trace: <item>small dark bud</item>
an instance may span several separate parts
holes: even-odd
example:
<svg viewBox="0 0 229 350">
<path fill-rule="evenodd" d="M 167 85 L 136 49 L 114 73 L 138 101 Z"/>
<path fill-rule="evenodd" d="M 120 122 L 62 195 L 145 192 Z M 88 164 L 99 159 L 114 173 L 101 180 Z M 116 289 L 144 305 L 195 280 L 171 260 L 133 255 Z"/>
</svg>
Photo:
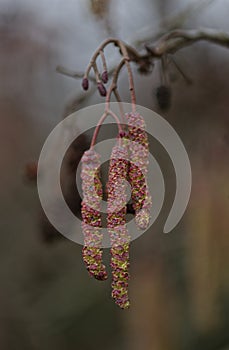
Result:
<svg viewBox="0 0 229 350">
<path fill-rule="evenodd" d="M 162 85 L 156 89 L 156 96 L 158 103 L 158 104 L 162 111 L 163 110 L 168 110 L 170 108 L 171 104 L 171 90 L 168 86 Z"/>
<path fill-rule="evenodd" d="M 106 95 L 106 89 L 102 82 L 100 82 L 97 84 L 98 90 L 101 96 L 105 97 Z"/>
<path fill-rule="evenodd" d="M 120 138 L 122 138 L 127 137 L 127 133 L 125 131 L 121 131 L 119 134 Z"/>
<path fill-rule="evenodd" d="M 89 86 L 89 82 L 88 78 L 84 77 L 86 78 L 83 78 L 82 82 L 82 86 L 83 90 L 86 90 L 84 91 L 88 90 Z"/>
<path fill-rule="evenodd" d="M 108 81 L 108 73 L 109 72 L 105 71 L 103 72 L 101 77 L 104 84 L 106 84 Z"/>
<path fill-rule="evenodd" d="M 153 68 L 154 64 L 152 62 L 148 61 L 143 61 L 139 63 L 138 70 L 140 74 L 147 75 L 151 73 L 152 73 Z"/>
</svg>

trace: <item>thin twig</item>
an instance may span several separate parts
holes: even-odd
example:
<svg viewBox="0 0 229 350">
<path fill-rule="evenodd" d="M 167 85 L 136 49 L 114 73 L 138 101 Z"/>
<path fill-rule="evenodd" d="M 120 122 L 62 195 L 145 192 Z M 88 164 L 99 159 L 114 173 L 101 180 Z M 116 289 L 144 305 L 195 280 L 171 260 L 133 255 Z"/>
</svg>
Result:
<svg viewBox="0 0 229 350">
<path fill-rule="evenodd" d="M 103 50 L 100 50 L 100 56 L 102 61 L 103 67 L 103 71 L 106 71 L 107 73 L 107 67 L 106 60 Z"/>
<path fill-rule="evenodd" d="M 82 72 L 78 72 L 74 71 L 62 66 L 58 65 L 56 68 L 56 71 L 61 74 L 67 76 L 77 79 L 82 79 L 84 75 L 84 73 Z M 91 76 L 89 76 L 88 79 L 94 82 L 95 82 L 95 78 Z"/>
<path fill-rule="evenodd" d="M 119 39 L 113 38 L 109 38 L 105 40 L 94 53 L 88 66 L 85 72 L 84 78 L 88 78 L 88 76 L 92 67 L 93 67 L 94 61 L 95 63 L 98 56 L 99 56 L 101 51 L 103 51 L 105 47 L 111 43 L 113 44 L 117 44 L 118 40 Z"/>
<path fill-rule="evenodd" d="M 128 41 L 133 43 L 133 45 L 138 47 L 147 43 L 151 43 L 161 36 L 165 33 L 180 27 L 182 27 L 187 19 L 199 13 L 205 9 L 218 0 L 204 0 L 200 1 L 198 0 L 193 2 L 182 9 L 176 11 L 164 19 L 155 23 L 153 26 L 143 28 L 140 33 L 141 37 L 138 39 L 134 38 Z"/>
<path fill-rule="evenodd" d="M 134 82 L 132 70 L 130 64 L 130 58 L 128 54 L 128 51 L 125 45 L 122 41 L 119 41 L 118 43 L 122 54 L 125 61 L 125 66 L 126 64 L 128 74 L 129 82 L 129 88 L 131 96 L 131 99 L 132 109 L 134 113 L 136 110 L 136 98 L 134 86 Z"/>
<path fill-rule="evenodd" d="M 117 124 L 119 132 L 120 134 L 122 131 L 122 127 L 119 119 L 115 113 L 109 109 L 107 110 L 106 110 L 100 119 L 95 129 L 91 142 L 90 148 L 93 148 L 95 144 L 96 140 L 97 137 L 100 129 L 103 123 L 109 114 L 110 115 L 115 119 L 115 120 Z"/>
<path fill-rule="evenodd" d="M 161 37 L 154 45 L 150 47 L 152 57 L 160 57 L 166 53 L 174 53 L 185 46 L 187 46 L 199 41 L 206 41 L 220 45 L 225 47 L 229 47 L 229 33 L 227 33 L 211 29 L 187 30 L 178 29 L 169 32 Z"/>
<path fill-rule="evenodd" d="M 113 91 L 117 101 L 119 105 L 120 112 L 123 124 L 124 122 L 125 124 L 125 120 L 124 115 L 125 115 L 123 107 L 121 98 L 118 91 L 117 86 Z"/>
<path fill-rule="evenodd" d="M 100 76 L 96 62 L 93 62 L 92 66 L 94 70 L 96 82 L 99 83 L 101 82 L 101 80 Z"/>
<path fill-rule="evenodd" d="M 117 82 L 119 75 L 120 72 L 125 63 L 125 61 L 123 58 L 115 70 L 113 74 L 113 77 L 112 82 L 108 90 L 106 98 L 106 109 L 108 110 L 110 107 L 110 100 L 112 92 L 113 92 L 119 105 L 120 112 L 121 114 L 122 120 L 124 123 L 124 114 L 123 110 L 122 103 L 120 96 L 117 89 Z"/>
<path fill-rule="evenodd" d="M 116 88 L 117 90 L 117 82 L 119 75 L 120 72 L 125 63 L 125 59 L 122 59 L 121 61 L 115 70 L 113 74 L 113 78 L 110 86 L 108 90 L 106 98 L 106 102 L 107 108 L 109 108 L 110 98 L 112 93 Z"/>
<path fill-rule="evenodd" d="M 109 38 L 102 43 L 93 55 L 84 75 L 81 73 L 74 72 L 62 67 L 57 67 L 57 71 L 68 76 L 75 78 L 82 78 L 82 77 L 99 82 L 101 81 L 99 72 L 97 68 L 96 61 L 97 57 L 100 55 L 103 61 L 103 65 L 105 62 L 105 57 L 102 52 L 107 45 L 112 44 L 118 47 L 123 58 L 118 66 L 110 68 L 109 75 L 113 74 L 112 82 L 108 90 L 108 96 L 106 100 L 106 110 L 108 110 L 109 106 L 108 102 L 113 91 L 118 102 L 120 103 L 120 97 L 117 91 L 117 80 L 122 67 L 125 65 L 127 69 L 129 82 L 129 86 L 131 97 L 132 108 L 135 112 L 136 104 L 136 100 L 134 88 L 134 83 L 132 70 L 130 64 L 131 61 L 140 67 L 145 66 L 145 73 L 150 72 L 150 69 L 156 59 L 160 59 L 168 54 L 172 54 L 185 47 L 200 41 L 206 41 L 224 47 L 229 48 L 229 33 L 227 33 L 211 29 L 205 28 L 203 29 L 195 30 L 175 29 L 163 35 L 153 44 L 149 46 L 145 46 L 145 51 L 138 52 L 136 49 L 116 38 Z M 91 68 L 93 68 L 97 79 L 92 79 L 89 75 Z M 175 62 L 173 62 L 183 76 L 186 78 Z"/>
<path fill-rule="evenodd" d="M 172 63 L 183 78 L 187 84 L 190 84 L 188 85 L 192 84 L 192 80 L 188 77 L 177 63 L 175 59 L 173 59 L 175 58 L 170 56 L 168 57 L 170 62 L 172 62 Z"/>
</svg>

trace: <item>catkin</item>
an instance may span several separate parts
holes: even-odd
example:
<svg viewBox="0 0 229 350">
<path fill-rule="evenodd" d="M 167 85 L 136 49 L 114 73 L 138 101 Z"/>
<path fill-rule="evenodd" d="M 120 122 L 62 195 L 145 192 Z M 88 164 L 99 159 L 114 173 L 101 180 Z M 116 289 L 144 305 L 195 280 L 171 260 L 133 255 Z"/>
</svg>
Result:
<svg viewBox="0 0 229 350">
<path fill-rule="evenodd" d="M 102 198 L 102 185 L 99 176 L 100 157 L 98 153 L 93 150 L 87 150 L 82 157 L 82 167 L 81 172 L 83 196 L 81 211 L 82 217 L 82 229 L 84 236 L 84 246 L 82 252 L 84 262 L 90 275 L 99 280 L 104 280 L 108 277 L 105 268 L 102 262 L 102 248 L 101 250 L 102 242 L 102 223 L 100 210 L 100 206 Z"/>
<path fill-rule="evenodd" d="M 112 296 L 116 304 L 123 309 L 127 309 L 130 305 L 128 294 L 128 286 L 129 274 L 128 270 L 129 266 L 129 251 L 130 237 L 126 225 L 126 183 L 128 171 L 128 152 L 125 139 L 121 139 L 121 142 L 113 147 L 110 162 L 107 188 L 108 196 L 108 206 L 107 225 L 110 236 L 111 248 L 112 287 Z"/>
<path fill-rule="evenodd" d="M 131 187 L 131 194 L 133 203 L 133 207 L 135 211 L 135 220 L 137 227 L 141 229 L 145 229 L 149 226 L 150 216 L 150 210 L 152 203 L 151 197 L 150 195 L 146 177 L 149 162 L 148 158 L 149 152 L 149 146 L 147 134 L 145 130 L 145 123 L 143 117 L 139 113 L 135 113 L 127 113 L 126 116 L 128 123 L 128 136 L 130 143 L 129 150 L 130 148 L 130 163 L 128 176 Z"/>
</svg>

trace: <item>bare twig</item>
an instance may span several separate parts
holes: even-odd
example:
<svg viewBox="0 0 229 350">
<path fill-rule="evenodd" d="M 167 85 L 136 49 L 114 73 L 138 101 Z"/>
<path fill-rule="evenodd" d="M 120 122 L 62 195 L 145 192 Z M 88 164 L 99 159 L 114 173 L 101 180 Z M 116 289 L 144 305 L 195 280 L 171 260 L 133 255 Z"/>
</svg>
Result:
<svg viewBox="0 0 229 350">
<path fill-rule="evenodd" d="M 206 0 L 200 1 L 198 0 L 188 5 L 180 10 L 176 11 L 164 19 L 163 19 L 150 27 L 146 27 L 141 30 L 139 39 L 133 38 L 133 40 L 129 40 L 135 46 L 140 46 L 140 45 L 154 41 L 165 33 L 175 29 L 183 26 L 187 19 L 199 13 L 218 0 Z"/>
<path fill-rule="evenodd" d="M 101 51 L 109 44 L 112 43 L 118 46 L 122 46 L 120 51 L 128 66 L 129 66 L 129 61 L 134 61 L 139 67 L 142 63 L 147 62 L 147 64 L 154 58 L 160 58 L 166 54 L 173 54 L 180 49 L 184 47 L 195 43 L 199 41 L 206 41 L 228 48 L 229 46 L 229 33 L 223 32 L 217 30 L 209 29 L 203 28 L 205 29 L 193 30 L 189 30 L 179 29 L 173 30 L 165 34 L 154 43 L 150 46 L 146 46 L 146 52 L 140 53 L 134 48 L 119 40 L 114 38 L 110 38 L 103 42 L 100 46 L 95 52 L 87 68 L 85 75 L 81 73 L 74 72 L 67 69 L 63 67 L 58 66 L 57 71 L 68 76 L 75 78 L 81 78 L 85 76 L 93 81 L 93 78 L 89 77 L 89 73 Z M 113 69 L 109 71 L 110 75 L 114 70 L 114 67 L 111 68 Z M 130 78 L 131 82 L 132 80 L 131 76 Z"/>
<path fill-rule="evenodd" d="M 183 78 L 187 84 L 190 84 L 188 85 L 192 84 L 192 80 L 188 77 L 177 63 L 175 59 L 173 59 L 175 58 L 170 56 L 168 57 L 170 62 L 172 62 L 172 63 Z"/>
<path fill-rule="evenodd" d="M 123 120 L 123 118 L 124 114 L 122 106 L 122 102 L 119 93 L 118 94 L 117 82 L 119 75 L 120 72 L 125 63 L 125 59 L 122 59 L 121 61 L 115 70 L 113 74 L 113 77 L 112 82 L 108 90 L 106 98 L 106 108 L 109 109 L 110 107 L 110 100 L 112 92 L 113 92 L 119 105 L 120 111 Z"/>
<path fill-rule="evenodd" d="M 120 121 L 116 114 L 111 110 L 110 109 L 106 109 L 106 110 L 100 119 L 95 129 L 91 142 L 90 148 L 92 149 L 95 145 L 96 140 L 100 129 L 102 125 L 105 120 L 109 115 L 113 117 L 116 122 L 117 126 L 118 126 L 119 134 L 121 134 L 123 130 L 122 129 L 122 125 L 121 127 Z"/>
<path fill-rule="evenodd" d="M 82 79 L 84 75 L 84 73 L 82 72 L 77 72 L 69 69 L 65 67 L 59 65 L 59 66 L 56 67 L 56 70 L 57 72 L 66 76 L 68 76 L 72 78 L 78 79 Z M 90 76 L 88 78 L 92 81 L 96 82 L 95 81 L 95 78 Z"/>
<path fill-rule="evenodd" d="M 225 47 L 229 47 L 229 33 L 227 33 L 211 29 L 187 30 L 178 29 L 169 32 L 161 37 L 155 44 L 150 47 L 151 55 L 155 57 L 160 57 L 166 53 L 174 53 L 180 49 L 184 47 L 192 44 L 201 40 L 206 41 L 220 45 Z"/>
<path fill-rule="evenodd" d="M 100 50 L 100 54 L 103 66 L 103 71 L 107 71 L 107 66 L 105 56 L 103 50 Z"/>
<path fill-rule="evenodd" d="M 127 69 L 129 81 L 129 87 L 131 98 L 132 107 L 133 113 L 136 109 L 136 99 L 135 95 L 133 75 L 132 70 L 130 65 L 130 61 L 133 60 L 136 62 L 139 61 L 140 56 L 139 55 L 137 51 L 120 40 L 115 38 L 108 38 L 108 39 L 104 41 L 94 53 L 86 70 L 83 79 L 83 81 L 87 80 L 90 72 L 93 67 L 96 77 L 96 82 L 100 84 L 100 79 L 96 64 L 96 61 L 98 57 L 101 53 L 102 52 L 102 59 L 104 63 L 105 58 L 103 55 L 103 51 L 108 44 L 113 44 L 119 48 L 120 52 L 123 57 L 123 61 L 121 65 L 120 69 L 118 69 L 118 74 L 121 67 L 125 64 Z M 112 85 L 112 90 L 110 91 L 109 96 L 110 98 L 111 93 L 114 89 Z M 87 91 L 88 85 L 87 84 L 85 91 L 86 89 Z"/>
<path fill-rule="evenodd" d="M 88 79 L 89 79 L 97 83 L 98 90 L 102 96 L 107 96 L 105 110 L 108 112 L 111 95 L 113 92 L 119 104 L 121 115 L 123 116 L 121 101 L 117 88 L 117 83 L 118 77 L 123 66 L 126 66 L 129 80 L 129 88 L 131 97 L 132 109 L 134 112 L 136 109 L 136 99 L 135 95 L 133 75 L 130 63 L 132 60 L 138 67 L 139 73 L 150 73 L 155 60 L 160 59 L 164 68 L 165 79 L 166 78 L 165 59 L 169 54 L 173 54 L 185 47 L 200 41 L 205 41 L 229 48 L 229 33 L 227 33 L 216 30 L 204 28 L 205 29 L 193 30 L 178 29 L 170 31 L 159 38 L 156 42 L 149 46 L 145 46 L 145 50 L 140 52 L 131 46 L 120 40 L 115 38 L 109 38 L 102 43 L 93 55 L 87 68 L 85 74 L 74 72 L 62 67 L 57 68 L 58 72 L 74 78 L 83 78 L 83 82 L 82 85 L 85 91 L 89 88 Z M 100 56 L 102 60 L 104 69 L 107 69 L 105 57 L 103 51 L 108 44 L 112 44 L 119 48 L 122 58 L 119 64 L 106 71 L 107 75 L 107 79 L 101 79 L 100 73 L 98 70 L 96 60 Z M 112 76 L 112 80 L 107 92 L 103 82 L 107 83 L 108 76 Z M 179 68 L 174 61 L 175 65 L 187 82 L 190 82 Z M 89 75 L 92 68 L 95 74 L 95 78 L 90 77 Z"/>
</svg>

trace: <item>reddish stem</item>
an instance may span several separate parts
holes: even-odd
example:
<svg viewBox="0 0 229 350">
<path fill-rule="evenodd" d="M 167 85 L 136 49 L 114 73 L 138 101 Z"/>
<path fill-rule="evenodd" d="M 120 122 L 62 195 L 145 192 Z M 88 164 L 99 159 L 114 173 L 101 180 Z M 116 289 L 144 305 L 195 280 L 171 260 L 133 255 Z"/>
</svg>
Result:
<svg viewBox="0 0 229 350">
<path fill-rule="evenodd" d="M 106 110 L 100 119 L 97 125 L 92 138 L 90 148 L 93 148 L 95 144 L 96 140 L 97 137 L 101 126 L 104 121 L 107 117 L 109 115 L 111 115 L 115 120 L 117 124 L 119 132 L 120 134 L 123 131 L 122 128 L 120 121 L 116 114 L 112 111 L 108 109 L 109 110 Z"/>
</svg>

